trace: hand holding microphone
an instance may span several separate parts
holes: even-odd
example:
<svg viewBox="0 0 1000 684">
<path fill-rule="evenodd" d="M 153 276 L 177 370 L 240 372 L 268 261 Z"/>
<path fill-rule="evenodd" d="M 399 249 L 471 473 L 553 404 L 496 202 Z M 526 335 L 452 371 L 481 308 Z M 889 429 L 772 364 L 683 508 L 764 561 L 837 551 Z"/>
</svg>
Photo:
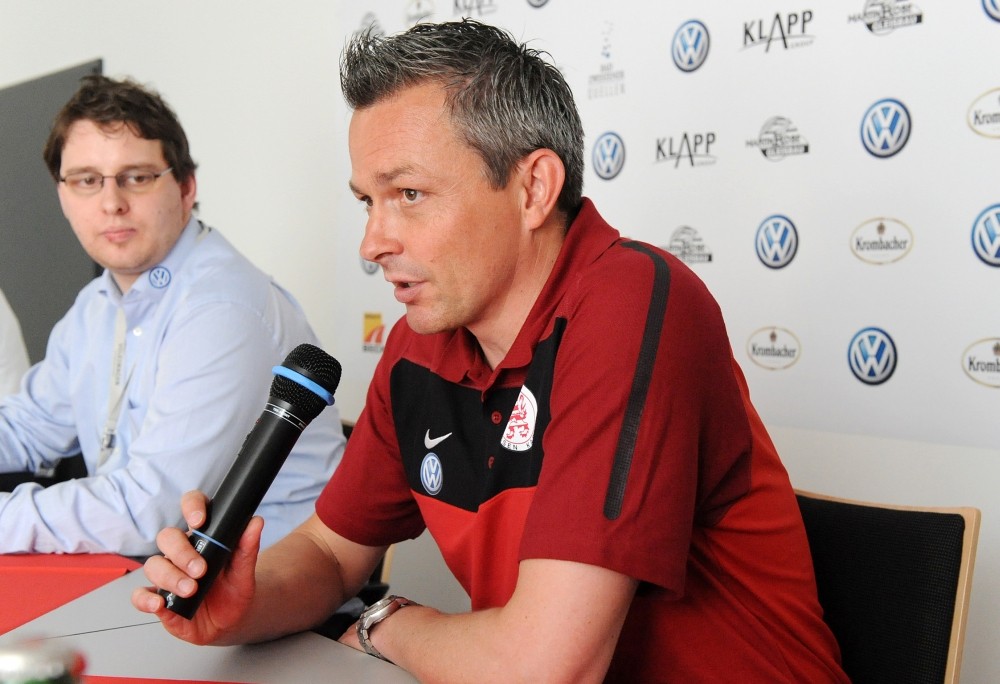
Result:
<svg viewBox="0 0 1000 684">
<path fill-rule="evenodd" d="M 333 403 L 333 395 L 341 378 L 341 366 L 335 359 L 319 348 L 308 344 L 302 344 L 291 351 L 282 364 L 273 368 L 275 375 L 266 407 L 246 438 L 233 464 L 210 502 L 205 523 L 197 530 L 191 531 L 190 538 L 196 550 L 206 560 L 207 570 L 198 581 L 198 591 L 187 599 L 162 589 L 157 592 L 165 598 L 167 608 L 177 614 L 189 619 L 193 616 L 220 571 L 225 567 L 230 554 L 303 430 L 325 407 Z"/>
</svg>

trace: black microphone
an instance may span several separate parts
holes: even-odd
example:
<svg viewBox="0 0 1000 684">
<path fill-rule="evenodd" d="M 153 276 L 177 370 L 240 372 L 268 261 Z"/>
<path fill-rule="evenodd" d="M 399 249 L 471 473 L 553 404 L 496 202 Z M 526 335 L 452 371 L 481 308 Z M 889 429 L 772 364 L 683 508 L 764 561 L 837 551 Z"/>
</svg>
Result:
<svg viewBox="0 0 1000 684">
<path fill-rule="evenodd" d="M 333 395 L 341 378 L 342 367 L 332 356 L 311 344 L 301 344 L 291 351 L 282 364 L 271 369 L 275 375 L 266 407 L 245 439 L 235 461 L 210 502 L 205 523 L 189 535 L 195 548 L 206 560 L 207 572 L 199 579 L 197 592 L 187 599 L 162 589 L 157 592 L 165 598 L 167 608 L 188 619 L 193 616 L 222 568 L 303 430 L 326 406 L 334 403 Z"/>
</svg>

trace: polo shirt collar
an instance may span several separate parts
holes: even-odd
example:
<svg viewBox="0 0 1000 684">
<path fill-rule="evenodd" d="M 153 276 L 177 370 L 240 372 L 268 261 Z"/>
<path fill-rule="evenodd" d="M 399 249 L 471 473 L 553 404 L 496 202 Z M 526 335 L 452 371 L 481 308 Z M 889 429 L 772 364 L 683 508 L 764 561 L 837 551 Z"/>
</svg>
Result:
<svg viewBox="0 0 1000 684">
<path fill-rule="evenodd" d="M 547 333 L 557 307 L 579 274 L 609 249 L 620 237 L 620 233 L 602 218 L 591 200 L 584 198 L 580 210 L 570 226 L 553 269 L 506 356 L 496 369 L 490 369 L 474 336 L 464 328 L 446 334 L 445 340 L 437 348 L 438 353 L 433 362 L 433 371 L 448 381 L 458 383 L 466 381 L 478 387 L 490 384 L 505 371 L 527 367 L 531 362 L 536 344 Z"/>
</svg>

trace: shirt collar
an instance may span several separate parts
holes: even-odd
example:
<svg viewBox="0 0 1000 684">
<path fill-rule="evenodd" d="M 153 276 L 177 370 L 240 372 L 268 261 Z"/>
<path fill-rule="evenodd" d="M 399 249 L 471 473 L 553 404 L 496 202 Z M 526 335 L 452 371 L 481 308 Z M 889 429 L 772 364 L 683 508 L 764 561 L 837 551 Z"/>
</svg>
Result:
<svg viewBox="0 0 1000 684">
<path fill-rule="evenodd" d="M 150 292 L 161 293 L 167 290 L 187 257 L 193 250 L 201 236 L 208 233 L 211 229 L 192 216 L 171 250 L 161 262 L 141 274 L 129 289 L 128 294 L 130 298 L 141 297 Z M 105 268 L 100 279 L 99 291 L 115 301 L 120 301 L 122 296 L 111 272 Z M 153 285 L 154 274 L 161 275 Z M 163 276 L 164 270 L 167 276 L 165 285 Z"/>
<path fill-rule="evenodd" d="M 458 383 L 465 379 L 477 386 L 490 382 L 490 376 L 497 377 L 503 370 L 527 367 L 532 359 L 536 345 L 551 324 L 556 309 L 580 272 L 597 259 L 620 238 L 620 234 L 602 218 L 591 200 L 584 198 L 580 210 L 569 228 L 554 267 L 505 358 L 494 371 L 490 369 L 474 337 L 464 328 L 448 333 L 437 347 L 437 355 L 432 364 L 434 372 L 449 381 Z"/>
</svg>

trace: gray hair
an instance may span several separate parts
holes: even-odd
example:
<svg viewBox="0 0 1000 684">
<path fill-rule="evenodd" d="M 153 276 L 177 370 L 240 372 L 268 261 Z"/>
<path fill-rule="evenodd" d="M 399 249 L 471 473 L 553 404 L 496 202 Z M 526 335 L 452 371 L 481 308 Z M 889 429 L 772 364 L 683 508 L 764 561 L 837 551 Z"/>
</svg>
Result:
<svg viewBox="0 0 1000 684">
<path fill-rule="evenodd" d="M 495 190 L 506 186 L 517 163 L 536 149 L 551 149 L 562 161 L 567 175 L 556 207 L 569 218 L 575 214 L 581 201 L 583 178 L 583 126 L 570 88 L 557 68 L 542 57 L 547 54 L 518 43 L 509 32 L 469 19 L 454 22 L 419 24 L 400 34 L 385 37 L 371 27 L 353 36 L 345 46 L 340 63 L 341 88 L 348 105 L 355 110 L 370 106 L 404 88 L 426 82 L 439 82 L 444 88 L 453 123 L 462 139 L 480 155 L 486 168 L 488 182 Z"/>
</svg>

